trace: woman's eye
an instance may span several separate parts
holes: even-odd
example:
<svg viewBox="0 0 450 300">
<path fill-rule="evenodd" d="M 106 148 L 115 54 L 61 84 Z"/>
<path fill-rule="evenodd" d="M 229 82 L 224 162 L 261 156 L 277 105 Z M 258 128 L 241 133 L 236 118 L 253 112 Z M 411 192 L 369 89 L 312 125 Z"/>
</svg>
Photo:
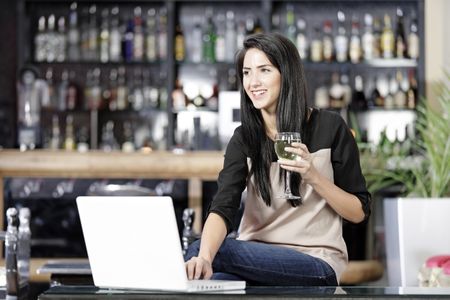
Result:
<svg viewBox="0 0 450 300">
<path fill-rule="evenodd" d="M 249 72 L 247 71 L 243 71 L 243 75 L 246 76 L 247 76 Z"/>
<path fill-rule="evenodd" d="M 270 72 L 270 69 L 266 68 L 264 68 L 261 70 L 263 73 L 267 73 Z"/>
</svg>

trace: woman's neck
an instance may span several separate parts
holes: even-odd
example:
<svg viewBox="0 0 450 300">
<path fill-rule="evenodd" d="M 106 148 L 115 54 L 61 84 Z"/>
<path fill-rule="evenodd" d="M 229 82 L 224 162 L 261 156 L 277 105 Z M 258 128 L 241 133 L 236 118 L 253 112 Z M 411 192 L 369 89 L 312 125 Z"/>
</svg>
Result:
<svg viewBox="0 0 450 300">
<path fill-rule="evenodd" d="M 264 122 L 266 134 L 270 139 L 274 140 L 277 132 L 276 113 L 269 113 L 263 110 L 261 111 Z"/>
</svg>

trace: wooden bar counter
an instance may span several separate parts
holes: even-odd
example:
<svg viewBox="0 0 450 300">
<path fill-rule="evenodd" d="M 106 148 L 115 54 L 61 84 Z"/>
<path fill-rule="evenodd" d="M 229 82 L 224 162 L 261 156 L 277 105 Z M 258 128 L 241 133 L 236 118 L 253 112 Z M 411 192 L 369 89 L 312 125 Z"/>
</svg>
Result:
<svg viewBox="0 0 450 300">
<path fill-rule="evenodd" d="M 131 153 L 92 151 L 84 153 L 69 151 L 37 150 L 21 152 L 17 150 L 0 150 L 0 224 L 3 224 L 4 214 L 4 178 L 9 177 L 73 178 L 90 178 L 111 179 L 115 178 L 146 179 L 188 179 L 188 206 L 195 209 L 197 216 L 201 216 L 202 181 L 215 181 L 223 165 L 223 151 L 203 151 L 175 153 L 166 151 L 138 152 Z M 194 227 L 197 231 L 201 229 L 201 218 L 197 217 Z"/>
</svg>

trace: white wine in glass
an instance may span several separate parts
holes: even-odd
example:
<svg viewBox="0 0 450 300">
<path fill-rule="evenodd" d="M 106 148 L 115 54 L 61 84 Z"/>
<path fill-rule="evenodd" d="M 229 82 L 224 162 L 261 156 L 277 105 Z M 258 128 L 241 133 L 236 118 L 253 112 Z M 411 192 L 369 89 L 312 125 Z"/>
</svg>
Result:
<svg viewBox="0 0 450 300">
<path fill-rule="evenodd" d="M 294 132 L 280 132 L 276 134 L 274 143 L 275 147 L 275 151 L 279 159 L 283 159 L 294 160 L 297 158 L 297 155 L 293 153 L 285 151 L 285 147 L 290 147 L 294 142 L 299 143 L 301 142 L 301 138 L 300 133 Z M 293 207 L 300 205 L 302 200 L 301 196 L 293 195 L 290 186 L 290 178 L 291 172 L 286 170 L 285 183 L 285 188 L 284 195 L 281 196 L 281 198 L 288 200 Z"/>
</svg>

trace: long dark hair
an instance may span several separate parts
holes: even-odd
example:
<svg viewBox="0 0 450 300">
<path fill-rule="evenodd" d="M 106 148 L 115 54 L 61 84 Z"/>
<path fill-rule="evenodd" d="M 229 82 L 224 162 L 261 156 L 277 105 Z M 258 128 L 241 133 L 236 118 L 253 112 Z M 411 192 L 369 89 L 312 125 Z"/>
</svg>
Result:
<svg viewBox="0 0 450 300">
<path fill-rule="evenodd" d="M 257 189 L 267 206 L 271 206 L 271 194 L 270 165 L 272 161 L 273 145 L 266 133 L 263 119 L 260 111 L 254 107 L 243 87 L 243 63 L 246 52 L 250 49 L 255 48 L 265 53 L 269 60 L 279 71 L 281 75 L 281 87 L 276 109 L 277 119 L 277 132 L 299 132 L 303 135 L 307 116 L 306 89 L 306 82 L 302 63 L 297 49 L 293 43 L 281 34 L 273 33 L 259 33 L 247 37 L 244 42 L 243 48 L 237 53 L 236 68 L 240 84 L 241 98 L 241 119 L 244 139 L 248 146 L 248 150 L 252 165 L 249 175 L 254 175 Z M 293 172 L 291 178 L 291 188 L 294 194 L 298 194 L 301 179 L 298 173 Z"/>
</svg>

